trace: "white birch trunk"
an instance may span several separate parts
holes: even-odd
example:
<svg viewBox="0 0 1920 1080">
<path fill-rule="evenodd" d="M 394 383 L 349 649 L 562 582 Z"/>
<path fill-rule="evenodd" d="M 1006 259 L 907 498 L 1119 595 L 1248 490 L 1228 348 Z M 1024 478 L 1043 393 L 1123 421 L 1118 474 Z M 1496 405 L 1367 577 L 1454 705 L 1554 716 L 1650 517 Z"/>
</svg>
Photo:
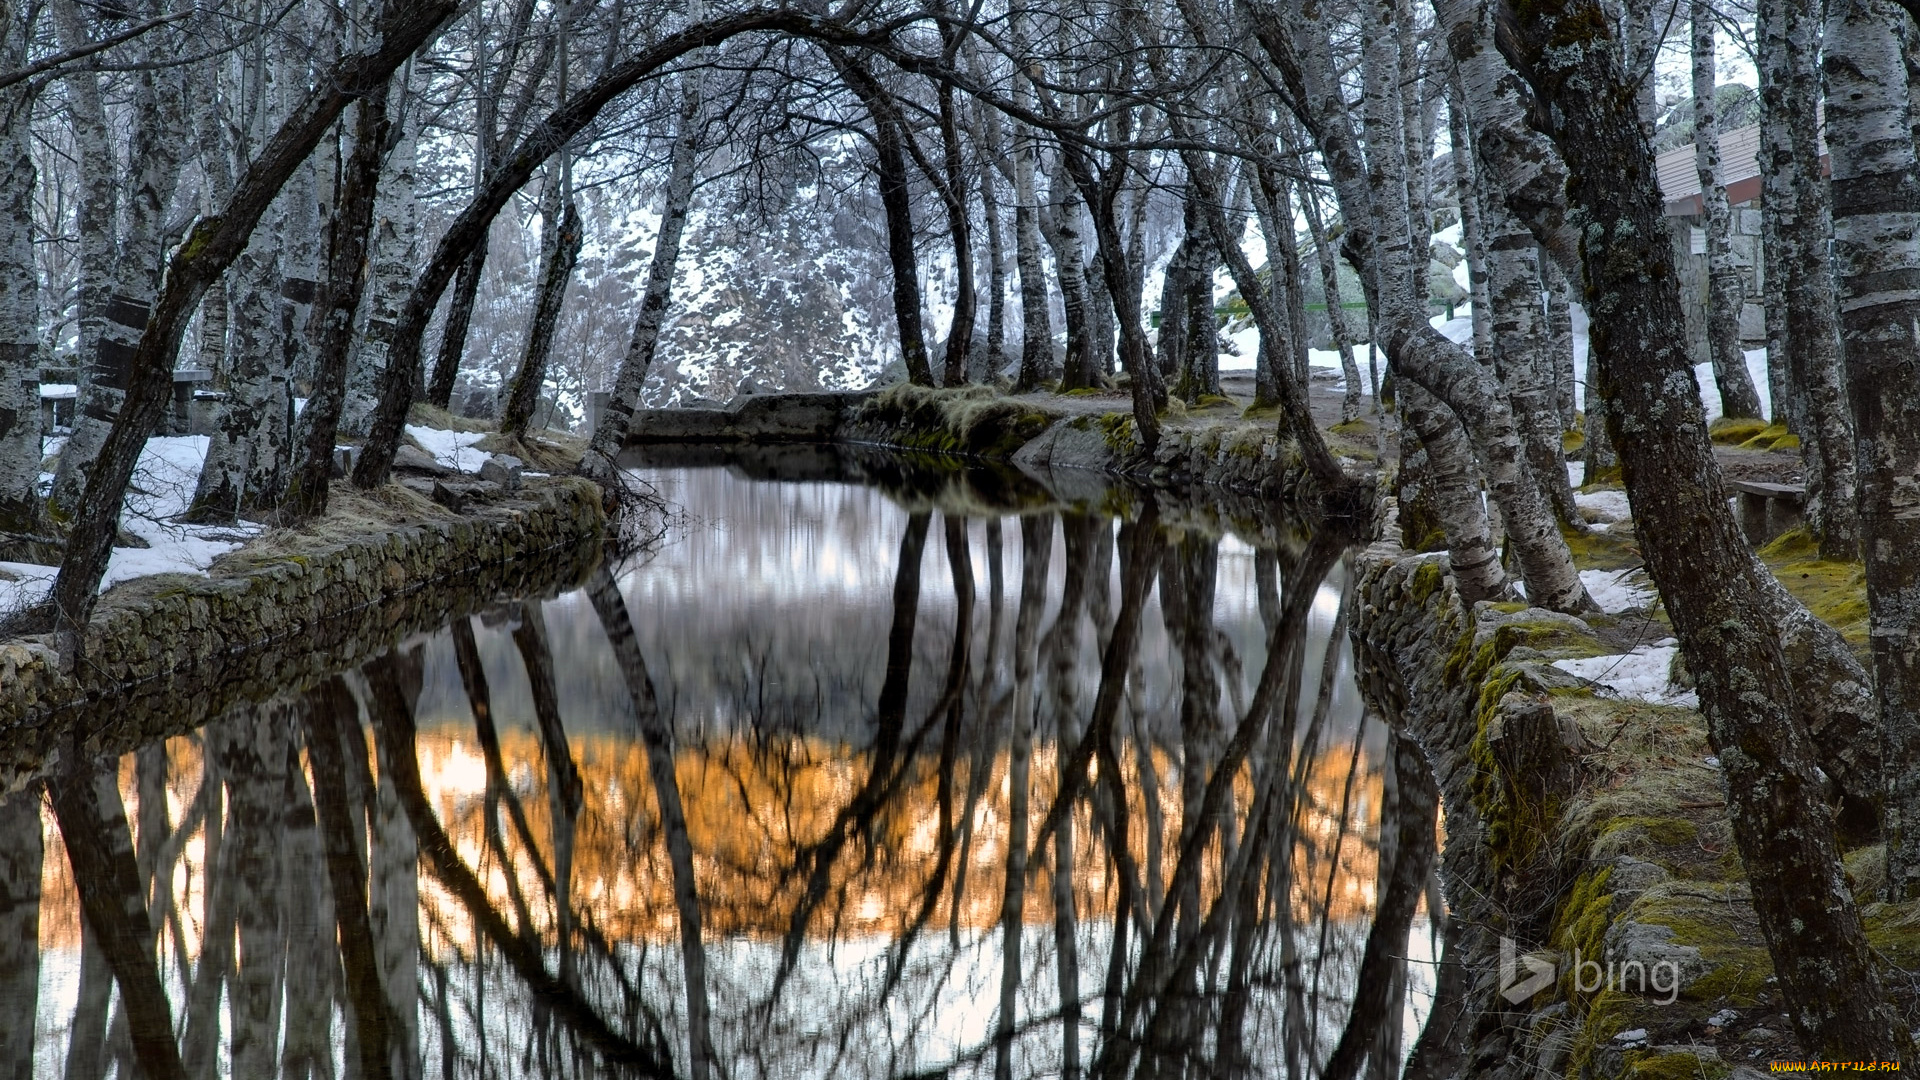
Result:
<svg viewBox="0 0 1920 1080">
<path fill-rule="evenodd" d="M 30 123 L 33 99 L 27 83 L 0 90 L 0 538 L 9 533 L 38 533 L 40 524 L 40 504 L 37 486 L 41 453 L 39 391 L 38 277 L 33 249 L 33 209 L 36 172 L 32 158 Z M 21 12 L 12 3 L 0 4 L 0 69 L 22 66 L 26 60 L 25 33 Z"/>
<path fill-rule="evenodd" d="M 396 79 L 390 102 L 397 138 L 386 157 L 378 185 L 363 312 L 365 322 L 349 363 L 339 429 L 343 434 L 364 435 L 369 431 L 396 322 L 412 288 L 414 271 L 419 262 L 419 206 L 416 185 L 417 156 L 421 106 L 410 91 L 412 79 Z"/>
<path fill-rule="evenodd" d="M 1833 0 L 1828 9 L 1825 40 L 1826 124 L 1832 167 L 1834 262 L 1839 289 L 1840 330 L 1860 450 L 1858 495 L 1876 686 L 1881 708 L 1889 899 L 1920 897 L 1920 527 L 1920 486 L 1920 397 L 1914 393 L 1912 364 L 1920 349 L 1920 188 L 1899 33 L 1904 17 L 1883 0 Z"/>
<path fill-rule="evenodd" d="M 1740 348 L 1739 321 L 1745 298 L 1741 272 L 1735 263 L 1731 243 L 1731 215 L 1725 190 L 1720 183 L 1719 125 L 1716 113 L 1715 14 L 1711 0 L 1691 0 L 1693 117 L 1695 128 L 1695 164 L 1701 186 L 1705 220 L 1709 282 L 1707 343 L 1725 417 L 1758 417 L 1762 409 Z"/>
</svg>

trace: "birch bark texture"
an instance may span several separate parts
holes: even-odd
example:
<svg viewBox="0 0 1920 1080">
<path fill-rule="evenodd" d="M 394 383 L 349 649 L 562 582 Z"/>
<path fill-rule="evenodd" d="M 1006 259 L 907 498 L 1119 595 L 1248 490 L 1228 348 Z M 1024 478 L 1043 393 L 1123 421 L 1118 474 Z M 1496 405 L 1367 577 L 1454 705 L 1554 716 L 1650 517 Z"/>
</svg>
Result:
<svg viewBox="0 0 1920 1080">
<path fill-rule="evenodd" d="M 1900 900 L 1920 896 L 1920 526 L 1920 486 L 1920 403 L 1912 384 L 1912 360 L 1920 350 L 1920 188 L 1899 31 L 1905 20 L 1897 8 L 1877 0 L 1837 0 L 1829 5 L 1825 30 L 1826 122 L 1832 167 L 1834 272 L 1838 283 L 1839 325 L 1858 444 L 1858 500 L 1876 688 L 1881 711 L 1889 897 Z"/>
<path fill-rule="evenodd" d="M 1839 341 L 1839 316 L 1830 250 L 1832 235 L 1832 193 L 1819 170 L 1808 165 L 1820 158 L 1818 121 L 1823 85 L 1820 56 L 1821 17 L 1793 0 L 1758 0 L 1756 12 L 1762 116 L 1759 160 L 1762 176 L 1762 203 L 1771 239 L 1766 268 L 1770 294 L 1776 282 L 1779 292 L 1768 304 L 1777 310 L 1778 348 L 1770 341 L 1770 357 L 1785 357 L 1790 393 L 1773 407 L 1776 421 L 1789 409 L 1801 437 L 1808 485 L 1808 518 L 1819 538 L 1824 558 L 1857 558 L 1860 534 L 1855 491 L 1857 454 Z"/>
<path fill-rule="evenodd" d="M 33 97 L 30 85 L 22 83 L 0 90 L 0 550 L 13 546 L 5 543 L 6 534 L 34 534 L 40 531 L 39 469 L 41 457 L 41 421 L 39 397 L 39 282 L 33 247 L 36 168 L 33 161 L 31 124 Z M 24 11 L 12 3 L 0 3 L 0 69 L 24 67 L 27 37 Z"/>
<path fill-rule="evenodd" d="M 1708 269 L 1707 344 L 1724 416 L 1756 418 L 1763 412 L 1740 346 L 1740 316 L 1745 300 L 1743 276 L 1735 261 L 1731 241 L 1731 216 L 1726 189 L 1722 186 L 1719 141 L 1721 130 L 1716 108 L 1716 14 L 1711 0 L 1690 0 L 1692 83 L 1695 161 L 1704 211 Z"/>
</svg>

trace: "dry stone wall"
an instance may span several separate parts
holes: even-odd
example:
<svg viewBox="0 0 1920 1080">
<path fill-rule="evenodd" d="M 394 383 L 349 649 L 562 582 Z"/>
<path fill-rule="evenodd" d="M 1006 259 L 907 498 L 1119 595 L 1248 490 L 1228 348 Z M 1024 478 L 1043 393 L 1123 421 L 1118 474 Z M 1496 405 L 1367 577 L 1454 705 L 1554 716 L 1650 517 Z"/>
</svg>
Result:
<svg viewBox="0 0 1920 1080">
<path fill-rule="evenodd" d="M 466 517 L 378 529 L 289 553 L 231 560 L 210 576 L 164 575 L 133 581 L 104 595 L 88 630 L 85 660 L 71 673 L 62 672 L 46 640 L 33 637 L 0 642 L 0 788 L 15 787 L 77 738 L 87 753 L 131 748 L 158 736 L 189 730 L 242 702 L 297 690 L 387 649 L 409 634 L 428 631 L 503 597 L 556 592 L 580 583 L 598 560 L 605 523 L 596 486 L 570 478 L 530 482 L 518 496 L 474 508 Z"/>
</svg>

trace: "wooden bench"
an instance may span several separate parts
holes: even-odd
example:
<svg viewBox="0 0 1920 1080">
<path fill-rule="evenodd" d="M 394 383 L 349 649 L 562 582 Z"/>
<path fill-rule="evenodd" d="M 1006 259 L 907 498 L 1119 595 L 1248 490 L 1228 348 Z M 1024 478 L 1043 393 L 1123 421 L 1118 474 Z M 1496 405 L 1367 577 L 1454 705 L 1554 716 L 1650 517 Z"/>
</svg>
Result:
<svg viewBox="0 0 1920 1080">
<path fill-rule="evenodd" d="M 1802 524 L 1807 490 L 1804 485 L 1751 481 L 1730 481 L 1728 485 L 1733 492 L 1740 523 L 1749 543 L 1756 547 L 1762 546 L 1781 534 Z"/>
</svg>

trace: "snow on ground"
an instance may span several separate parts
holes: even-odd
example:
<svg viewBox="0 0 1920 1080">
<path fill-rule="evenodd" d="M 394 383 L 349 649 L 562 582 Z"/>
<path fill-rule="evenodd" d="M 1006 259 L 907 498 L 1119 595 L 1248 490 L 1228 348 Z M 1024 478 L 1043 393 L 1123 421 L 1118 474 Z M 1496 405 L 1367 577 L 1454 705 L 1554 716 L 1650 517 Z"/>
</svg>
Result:
<svg viewBox="0 0 1920 1080">
<path fill-rule="evenodd" d="M 1595 512 L 1598 520 L 1603 523 L 1613 523 L 1629 520 L 1632 512 L 1625 491 L 1611 489 L 1605 489 L 1591 492 L 1575 491 L 1574 501 L 1579 508 Z"/>
<path fill-rule="evenodd" d="M 1581 571 L 1579 575 L 1590 596 L 1606 613 L 1615 614 L 1646 609 L 1655 601 L 1656 593 L 1643 570 L 1635 568 L 1621 571 L 1591 570 Z"/>
<path fill-rule="evenodd" d="M 1675 639 L 1665 639 L 1650 645 L 1643 645 L 1625 654 L 1559 660 L 1552 662 L 1554 666 L 1605 688 L 1621 699 L 1698 708 L 1698 693 L 1673 686 L 1668 675 L 1677 650 Z"/>
<path fill-rule="evenodd" d="M 244 523 L 228 526 L 183 524 L 170 520 L 185 511 L 192 498 L 207 451 L 207 436 L 153 437 L 147 443 L 136 466 L 122 517 L 122 530 L 147 542 L 147 548 L 114 547 L 101 587 L 157 573 L 203 573 L 217 557 L 236 548 L 260 531 L 260 525 Z M 0 614 L 42 600 L 52 588 L 56 567 L 0 562 L 0 574 L 17 580 L 0 580 Z"/>
<path fill-rule="evenodd" d="M 486 452 L 476 449 L 473 445 L 487 437 L 485 432 L 460 432 L 408 424 L 404 431 L 443 466 L 463 472 L 475 472 L 490 455 Z"/>
</svg>

